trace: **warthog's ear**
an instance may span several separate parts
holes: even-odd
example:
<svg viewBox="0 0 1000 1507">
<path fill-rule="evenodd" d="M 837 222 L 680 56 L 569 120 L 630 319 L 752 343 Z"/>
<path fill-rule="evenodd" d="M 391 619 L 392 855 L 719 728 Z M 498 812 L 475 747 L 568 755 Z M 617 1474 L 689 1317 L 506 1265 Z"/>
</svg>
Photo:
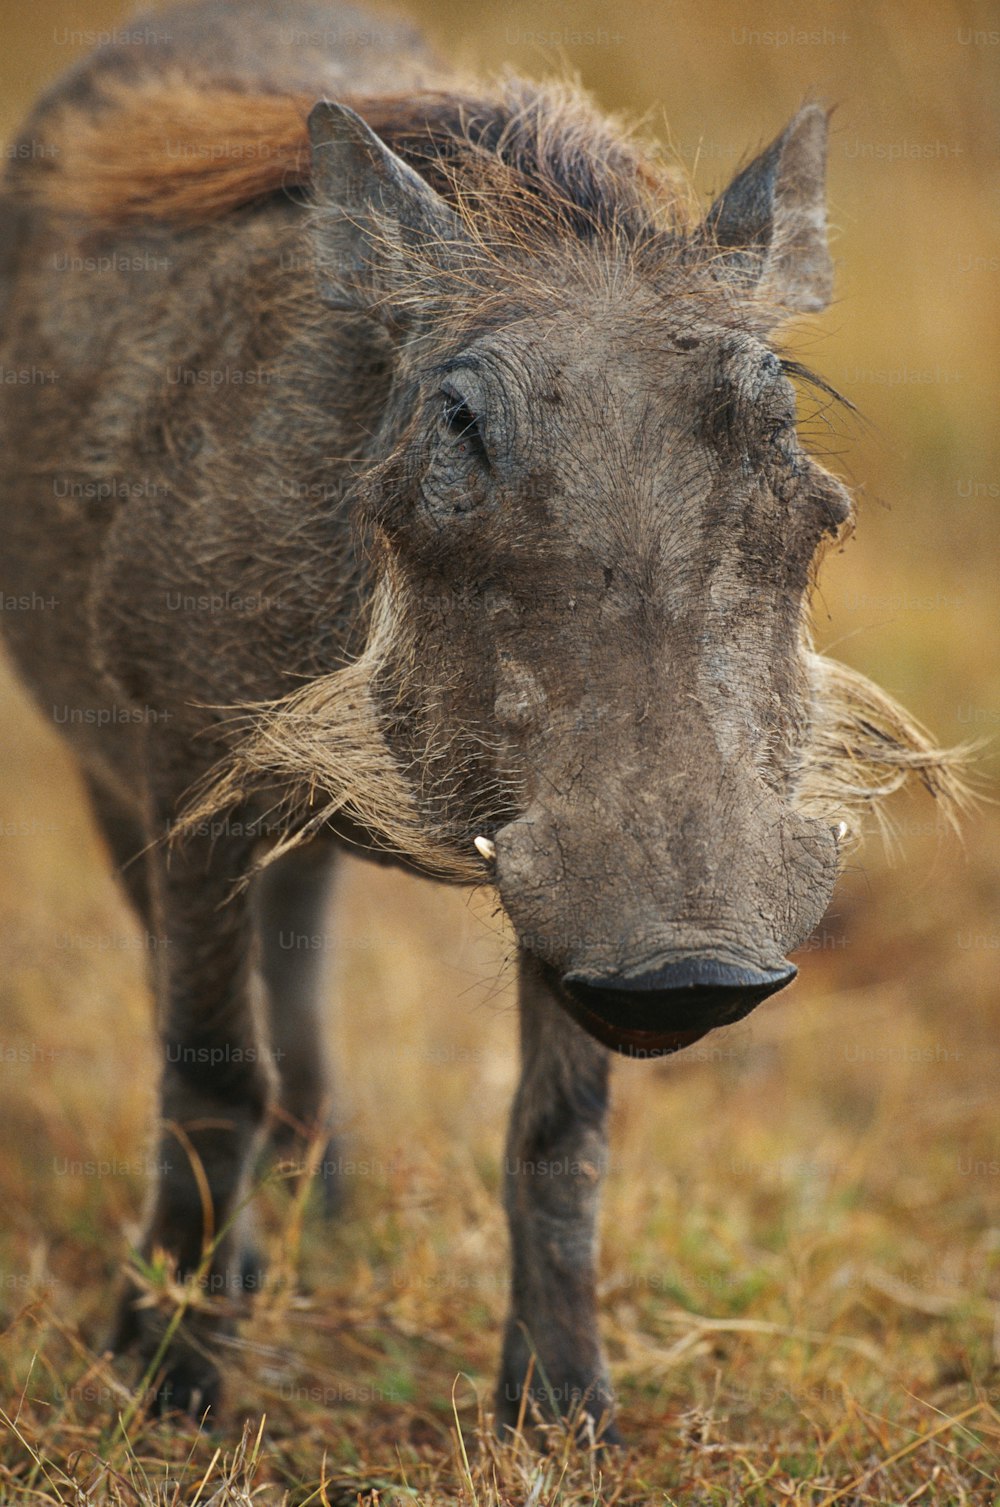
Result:
<svg viewBox="0 0 1000 1507">
<path fill-rule="evenodd" d="M 729 263 L 747 278 L 748 282 L 789 311 L 817 311 L 826 307 L 832 295 L 832 265 L 827 246 L 825 180 L 828 115 L 818 104 L 808 104 L 800 110 L 780 136 L 735 178 L 712 206 L 704 223 L 718 248 L 730 251 Z"/>
<path fill-rule="evenodd" d="M 308 120 L 318 215 L 317 256 L 322 297 L 339 307 L 367 312 L 389 324 L 404 325 L 407 294 L 412 302 L 428 270 L 445 262 L 449 248 L 456 250 L 465 239 L 460 220 L 443 198 L 394 152 L 347 106 L 322 101 L 313 108 Z"/>
</svg>

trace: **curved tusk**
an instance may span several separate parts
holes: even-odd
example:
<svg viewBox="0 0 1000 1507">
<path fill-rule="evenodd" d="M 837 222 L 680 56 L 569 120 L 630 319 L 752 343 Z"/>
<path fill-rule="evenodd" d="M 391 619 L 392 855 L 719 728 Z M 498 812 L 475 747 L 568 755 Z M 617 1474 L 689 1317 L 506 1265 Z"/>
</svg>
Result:
<svg viewBox="0 0 1000 1507">
<path fill-rule="evenodd" d="M 496 846 L 493 841 L 481 835 L 477 835 L 474 839 L 474 846 L 482 857 L 488 861 L 495 861 L 496 857 Z"/>
<path fill-rule="evenodd" d="M 846 821 L 840 820 L 832 829 L 836 841 L 841 842 L 847 837 L 849 829 Z"/>
</svg>

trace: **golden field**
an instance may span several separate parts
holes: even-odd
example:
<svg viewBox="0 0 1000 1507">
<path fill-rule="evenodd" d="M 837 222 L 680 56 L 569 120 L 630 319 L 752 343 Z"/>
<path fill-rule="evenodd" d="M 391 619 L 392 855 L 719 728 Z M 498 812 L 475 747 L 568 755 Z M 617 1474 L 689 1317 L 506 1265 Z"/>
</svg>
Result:
<svg viewBox="0 0 1000 1507">
<path fill-rule="evenodd" d="M 303 1188 L 270 1178 L 259 1197 L 272 1278 L 228 1357 L 228 1415 L 210 1431 L 150 1422 L 131 1404 L 129 1367 L 100 1356 L 108 1290 L 125 1258 L 145 1194 L 155 1061 L 141 947 L 61 746 L 6 676 L 0 692 L 0 1206 L 0 1502 L 552 1504 L 974 1504 L 1000 1502 L 1000 818 L 990 799 L 1000 727 L 1000 456 L 997 443 L 999 37 L 995 12 L 979 0 L 718 4 L 682 0 L 468 7 L 453 0 L 414 0 L 408 11 L 448 53 L 480 69 L 575 70 L 606 107 L 638 116 L 674 150 L 704 200 L 811 95 L 836 105 L 829 174 L 839 300 L 789 342 L 862 411 L 808 431 L 860 498 L 856 538 L 826 562 L 814 606 L 817 643 L 882 682 L 948 745 L 983 739 L 975 773 L 986 798 L 954 839 L 929 798 L 901 799 L 889 848 L 873 837 L 853 857 L 827 920 L 799 956 L 800 980 L 745 1021 L 664 1063 L 617 1066 L 601 1267 L 602 1321 L 629 1446 L 619 1456 L 588 1455 L 554 1433 L 547 1455 L 492 1444 L 487 1419 L 506 1295 L 506 1235 L 497 1191 L 516 1037 L 507 937 L 487 895 L 451 891 L 349 862 L 325 935 L 347 1208 L 329 1222 Z M 0 0 L 0 123 L 9 135 L 36 91 L 126 7 L 59 0 Z"/>
</svg>

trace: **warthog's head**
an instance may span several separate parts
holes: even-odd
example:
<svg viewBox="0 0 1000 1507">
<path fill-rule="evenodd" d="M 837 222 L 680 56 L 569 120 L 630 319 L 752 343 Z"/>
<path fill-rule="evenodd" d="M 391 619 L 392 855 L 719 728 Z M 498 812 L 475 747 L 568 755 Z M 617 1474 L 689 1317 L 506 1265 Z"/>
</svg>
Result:
<svg viewBox="0 0 1000 1507">
<path fill-rule="evenodd" d="M 364 825 L 431 867 L 494 881 L 522 946 L 546 968 L 569 1012 L 592 1034 L 623 1053 L 657 1055 L 742 1016 L 796 974 L 786 955 L 806 939 L 828 906 L 850 810 L 917 768 L 933 783 L 945 766 L 887 699 L 810 651 L 804 621 L 810 582 L 821 548 L 842 533 L 852 512 L 844 487 L 803 450 L 796 433 L 796 366 L 769 343 L 781 317 L 825 306 L 831 286 L 823 191 L 826 115 L 811 105 L 728 187 L 701 222 L 681 218 L 675 191 L 617 138 L 545 141 L 545 120 L 515 114 L 498 146 L 466 125 L 460 142 L 433 136 L 408 152 L 420 175 L 347 109 L 321 104 L 312 115 L 318 258 L 326 298 L 380 321 L 395 357 L 379 462 L 363 481 L 361 503 L 378 575 L 369 649 L 359 665 L 305 690 L 279 712 L 299 729 L 299 758 Z M 357 734 L 362 701 L 371 724 Z"/>
</svg>

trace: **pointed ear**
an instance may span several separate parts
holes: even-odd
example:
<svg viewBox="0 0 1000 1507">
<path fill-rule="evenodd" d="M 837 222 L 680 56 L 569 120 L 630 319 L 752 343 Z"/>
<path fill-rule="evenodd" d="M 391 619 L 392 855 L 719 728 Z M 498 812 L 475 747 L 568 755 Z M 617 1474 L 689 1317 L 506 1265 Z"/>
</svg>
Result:
<svg viewBox="0 0 1000 1507">
<path fill-rule="evenodd" d="M 782 134 L 735 178 L 712 206 L 704 224 L 719 248 L 732 250 L 731 262 L 752 286 L 790 311 L 817 311 L 826 307 L 832 295 L 832 266 L 827 244 L 825 178 L 828 115 L 820 105 L 808 104 L 800 110 Z"/>
<path fill-rule="evenodd" d="M 459 219 L 442 197 L 394 152 L 347 106 L 322 101 L 311 110 L 308 123 L 312 152 L 312 176 L 317 208 L 317 260 L 322 298 L 339 307 L 366 312 L 388 324 L 405 325 L 405 297 L 426 273 L 428 259 L 443 263 L 445 248 L 456 247 L 466 239 Z"/>
</svg>

